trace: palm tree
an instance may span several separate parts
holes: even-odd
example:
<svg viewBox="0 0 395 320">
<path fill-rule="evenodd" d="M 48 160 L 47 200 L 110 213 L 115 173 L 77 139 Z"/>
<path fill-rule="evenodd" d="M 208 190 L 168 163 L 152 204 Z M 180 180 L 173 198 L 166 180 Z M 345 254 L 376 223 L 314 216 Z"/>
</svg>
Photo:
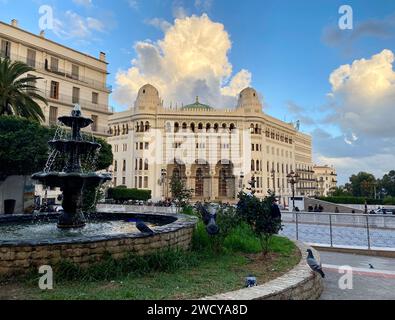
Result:
<svg viewBox="0 0 395 320">
<path fill-rule="evenodd" d="M 38 121 L 45 121 L 45 116 L 39 104 L 35 100 L 43 101 L 47 105 L 47 101 L 44 97 L 40 95 L 40 90 L 35 86 L 34 82 L 42 78 L 31 75 L 24 76 L 26 73 L 34 71 L 35 69 L 22 62 L 11 62 L 8 58 L 4 59 L 0 58 L 0 115 L 14 115 L 23 117 Z"/>
</svg>

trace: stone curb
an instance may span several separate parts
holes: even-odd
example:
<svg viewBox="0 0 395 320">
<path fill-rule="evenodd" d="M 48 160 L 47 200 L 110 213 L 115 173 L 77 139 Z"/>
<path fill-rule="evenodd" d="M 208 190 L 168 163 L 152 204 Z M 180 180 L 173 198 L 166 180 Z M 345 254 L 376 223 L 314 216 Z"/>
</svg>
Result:
<svg viewBox="0 0 395 320">
<path fill-rule="evenodd" d="M 311 248 L 317 261 L 320 261 L 320 257 L 318 252 L 309 246 L 301 242 L 294 241 L 295 244 L 299 249 L 302 255 L 300 263 L 290 271 L 282 276 L 262 285 L 230 292 L 202 298 L 201 300 L 315 300 L 319 298 L 323 290 L 323 280 L 317 273 L 312 272 L 306 261 L 307 254 L 306 252 L 307 248 Z"/>
</svg>

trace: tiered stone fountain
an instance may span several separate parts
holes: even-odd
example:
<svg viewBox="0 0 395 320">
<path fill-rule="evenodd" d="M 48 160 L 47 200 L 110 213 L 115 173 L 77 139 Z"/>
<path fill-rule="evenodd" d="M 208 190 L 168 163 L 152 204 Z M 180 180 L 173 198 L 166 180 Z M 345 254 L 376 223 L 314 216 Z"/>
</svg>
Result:
<svg viewBox="0 0 395 320">
<path fill-rule="evenodd" d="M 81 134 L 81 129 L 86 127 L 94 123 L 91 119 L 82 117 L 80 108 L 77 104 L 69 116 L 63 116 L 58 119 L 60 122 L 71 129 L 71 139 L 61 139 L 49 141 L 50 148 L 67 155 L 67 159 L 66 164 L 62 172 L 51 172 L 49 168 L 41 172 L 34 174 L 32 178 L 39 181 L 44 185 L 48 187 L 60 187 L 63 193 L 63 197 L 62 206 L 64 211 L 59 218 L 58 223 L 58 228 L 79 228 L 85 226 L 85 221 L 83 213 L 81 209 L 82 191 L 83 187 L 92 186 L 96 187 L 106 181 L 111 180 L 111 175 L 107 173 L 98 174 L 93 172 L 87 173 L 82 173 L 81 162 L 81 156 L 99 150 L 101 145 L 94 142 L 84 141 Z"/>
</svg>

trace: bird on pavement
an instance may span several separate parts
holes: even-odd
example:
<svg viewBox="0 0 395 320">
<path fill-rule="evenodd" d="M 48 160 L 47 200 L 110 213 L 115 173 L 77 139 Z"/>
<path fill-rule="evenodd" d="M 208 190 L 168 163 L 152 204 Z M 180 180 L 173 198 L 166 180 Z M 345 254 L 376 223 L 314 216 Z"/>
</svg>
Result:
<svg viewBox="0 0 395 320">
<path fill-rule="evenodd" d="M 314 256 L 311 249 L 307 249 L 307 251 L 308 255 L 306 260 L 310 268 L 314 271 L 320 274 L 322 278 L 325 278 L 325 275 L 322 269 L 321 264 L 320 266 L 314 257 Z"/>
<path fill-rule="evenodd" d="M 148 235 L 153 235 L 154 233 L 154 231 L 147 226 L 144 222 L 138 219 L 129 219 L 128 222 L 134 222 L 136 223 L 136 227 L 140 232 L 150 234 Z"/>
<path fill-rule="evenodd" d="M 374 266 L 371 264 L 369 264 L 369 268 L 372 269 L 374 269 Z"/>
<path fill-rule="evenodd" d="M 245 287 L 249 288 L 252 287 L 257 286 L 257 280 L 255 276 L 251 275 L 250 274 L 247 278 L 246 276 Z"/>
</svg>

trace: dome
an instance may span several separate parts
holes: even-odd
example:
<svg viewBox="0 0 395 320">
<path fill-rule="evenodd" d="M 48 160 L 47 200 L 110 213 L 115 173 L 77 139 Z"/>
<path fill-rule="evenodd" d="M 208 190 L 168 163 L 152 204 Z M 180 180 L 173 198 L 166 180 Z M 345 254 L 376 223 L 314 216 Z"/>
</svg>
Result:
<svg viewBox="0 0 395 320">
<path fill-rule="evenodd" d="M 213 109 L 212 107 L 204 104 L 202 104 L 199 102 L 199 98 L 197 95 L 195 103 L 187 105 L 183 107 L 182 106 L 182 110 L 199 110 L 208 111 Z"/>
<path fill-rule="evenodd" d="M 261 104 L 258 92 L 254 89 L 249 87 L 242 90 L 239 95 L 238 104 L 237 108 L 251 108 L 256 111 L 258 110 L 262 110 L 262 104 Z"/>
<path fill-rule="evenodd" d="M 143 111 L 154 111 L 161 105 L 161 101 L 160 99 L 158 90 L 152 85 L 151 84 L 147 84 L 142 87 L 141 87 L 139 91 L 135 102 L 135 106 L 136 110 Z"/>
</svg>

